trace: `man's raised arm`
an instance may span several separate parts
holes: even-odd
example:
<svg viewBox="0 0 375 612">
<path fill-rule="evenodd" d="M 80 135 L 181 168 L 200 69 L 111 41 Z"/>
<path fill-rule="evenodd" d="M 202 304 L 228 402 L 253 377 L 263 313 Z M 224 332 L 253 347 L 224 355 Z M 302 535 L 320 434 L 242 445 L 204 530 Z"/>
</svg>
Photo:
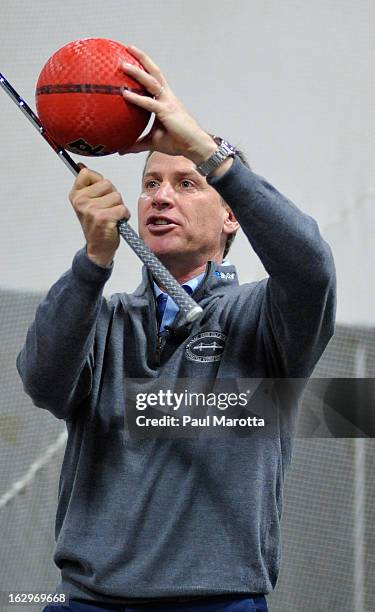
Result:
<svg viewBox="0 0 375 612">
<path fill-rule="evenodd" d="M 264 179 L 247 168 L 237 157 L 232 165 L 224 175 L 209 178 L 208 182 L 217 190 L 233 211 L 254 250 L 258 255 L 270 277 L 267 282 L 263 304 L 261 325 L 269 354 L 274 356 L 272 367 L 274 376 L 308 377 L 332 335 L 334 327 L 336 286 L 335 268 L 330 248 L 320 234 L 316 221 L 299 209 Z"/>
<path fill-rule="evenodd" d="M 79 403 L 90 393 L 94 360 L 94 340 L 99 313 L 105 326 L 110 314 L 110 307 L 102 297 L 103 288 L 111 273 L 111 263 L 119 243 L 117 220 L 129 218 L 130 214 L 112 183 L 93 171 L 83 168 L 78 175 L 70 193 L 70 200 L 81 224 L 86 240 L 86 248 L 78 252 L 73 261 L 72 268 L 58 280 L 38 307 L 35 319 L 28 332 L 26 342 L 17 359 L 17 367 L 25 389 L 36 405 L 48 409 L 59 418 L 69 418 Z"/>
</svg>

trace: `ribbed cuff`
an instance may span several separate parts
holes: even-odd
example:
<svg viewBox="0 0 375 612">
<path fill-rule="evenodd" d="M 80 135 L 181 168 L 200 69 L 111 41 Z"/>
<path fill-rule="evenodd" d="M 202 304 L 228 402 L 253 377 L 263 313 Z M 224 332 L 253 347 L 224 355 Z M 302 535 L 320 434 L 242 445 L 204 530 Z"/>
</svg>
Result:
<svg viewBox="0 0 375 612">
<path fill-rule="evenodd" d="M 232 165 L 222 175 L 218 176 L 213 175 L 206 178 L 208 184 L 215 188 L 220 185 L 222 181 L 226 183 L 227 180 L 231 180 L 231 175 L 236 174 L 243 165 L 241 161 L 238 157 L 234 157 Z"/>
<path fill-rule="evenodd" d="M 88 258 L 86 251 L 86 246 L 77 252 L 72 263 L 72 270 L 74 275 L 86 282 L 94 285 L 103 286 L 110 277 L 113 269 L 113 263 L 108 267 L 104 268 L 96 264 Z"/>
</svg>

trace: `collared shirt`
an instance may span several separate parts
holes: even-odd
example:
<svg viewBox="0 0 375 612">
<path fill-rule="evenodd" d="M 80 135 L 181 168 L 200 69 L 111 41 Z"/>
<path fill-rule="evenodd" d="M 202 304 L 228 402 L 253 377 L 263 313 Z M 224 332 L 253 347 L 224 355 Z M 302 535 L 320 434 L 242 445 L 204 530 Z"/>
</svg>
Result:
<svg viewBox="0 0 375 612">
<path fill-rule="evenodd" d="M 165 308 L 162 319 L 160 324 L 159 333 L 164 332 L 166 326 L 170 326 L 173 322 L 176 315 L 179 309 L 175 302 L 168 294 L 163 292 L 155 282 L 153 282 L 153 288 L 156 300 L 162 294 L 167 297 L 167 300 Z M 198 286 L 204 278 L 205 272 L 183 283 L 182 287 L 186 286 L 190 287 L 191 291 L 189 291 L 189 294 L 193 293 Z M 231 265 L 229 259 L 225 258 L 222 263 L 222 266 Z"/>
<path fill-rule="evenodd" d="M 172 325 L 176 315 L 178 313 L 179 309 L 177 305 L 171 297 L 167 294 L 163 292 L 155 282 L 153 282 L 153 287 L 156 299 L 162 294 L 167 297 L 166 305 L 160 325 L 159 331 L 160 333 L 165 331 L 165 327 Z M 189 293 L 192 293 L 199 285 L 205 276 L 205 272 L 203 272 L 195 277 L 183 283 L 182 287 L 188 286 L 190 289 Z"/>
</svg>

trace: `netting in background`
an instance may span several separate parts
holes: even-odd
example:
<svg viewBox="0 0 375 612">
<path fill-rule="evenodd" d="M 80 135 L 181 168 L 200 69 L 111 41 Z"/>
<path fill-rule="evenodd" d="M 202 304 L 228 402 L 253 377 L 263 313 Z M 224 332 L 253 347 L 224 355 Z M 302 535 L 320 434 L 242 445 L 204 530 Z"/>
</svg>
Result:
<svg viewBox="0 0 375 612">
<path fill-rule="evenodd" d="M 0 562 L 0 574 L 1 610 L 14 610 L 14 606 L 5 607 L 5 591 L 21 592 L 52 591 L 58 579 L 58 572 L 51 559 L 54 542 L 54 518 L 59 474 L 64 448 L 65 425 L 47 412 L 34 407 L 25 395 L 15 367 L 15 359 L 36 307 L 41 298 L 40 294 L 25 295 L 15 292 L 1 292 L 0 310 L 1 347 L 0 356 Z"/>
<path fill-rule="evenodd" d="M 364 438 L 334 439 L 323 428 L 321 416 L 321 402 L 307 392 L 301 415 L 301 423 L 307 412 L 316 414 L 318 426 L 313 439 L 297 438 L 293 463 L 286 480 L 282 529 L 282 568 L 276 592 L 269 597 L 270 612 L 316 612 L 328 609 L 332 612 L 361 612 L 375 609 L 375 533 L 373 527 L 375 492 L 373 477 L 375 465 L 375 445 L 373 440 Z M 32 320 L 41 295 L 4 291 L 0 293 L 1 364 L 0 426 L 0 591 L 53 591 L 58 579 L 58 572 L 53 563 L 54 527 L 59 472 L 65 444 L 65 425 L 43 410 L 34 407 L 24 393 L 15 366 L 15 358 L 23 343 L 28 325 Z M 315 371 L 315 377 L 372 377 L 375 371 L 375 329 L 338 326 L 336 334 Z M 6 606 L 1 609 L 7 612 L 15 609 Z"/>
</svg>

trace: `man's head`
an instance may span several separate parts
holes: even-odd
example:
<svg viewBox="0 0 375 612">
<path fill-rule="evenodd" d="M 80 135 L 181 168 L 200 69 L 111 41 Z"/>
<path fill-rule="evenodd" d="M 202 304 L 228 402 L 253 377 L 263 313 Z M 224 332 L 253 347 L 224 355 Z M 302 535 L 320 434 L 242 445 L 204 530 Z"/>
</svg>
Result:
<svg viewBox="0 0 375 612">
<path fill-rule="evenodd" d="M 221 262 L 228 240 L 237 230 L 239 226 L 232 212 L 219 195 L 197 171 L 193 162 L 183 156 L 171 156 L 158 152 L 154 152 L 147 157 L 142 180 L 142 191 L 138 203 L 139 234 L 155 254 L 169 267 L 173 264 L 188 264 L 193 268 L 204 264 L 209 260 Z"/>
</svg>

